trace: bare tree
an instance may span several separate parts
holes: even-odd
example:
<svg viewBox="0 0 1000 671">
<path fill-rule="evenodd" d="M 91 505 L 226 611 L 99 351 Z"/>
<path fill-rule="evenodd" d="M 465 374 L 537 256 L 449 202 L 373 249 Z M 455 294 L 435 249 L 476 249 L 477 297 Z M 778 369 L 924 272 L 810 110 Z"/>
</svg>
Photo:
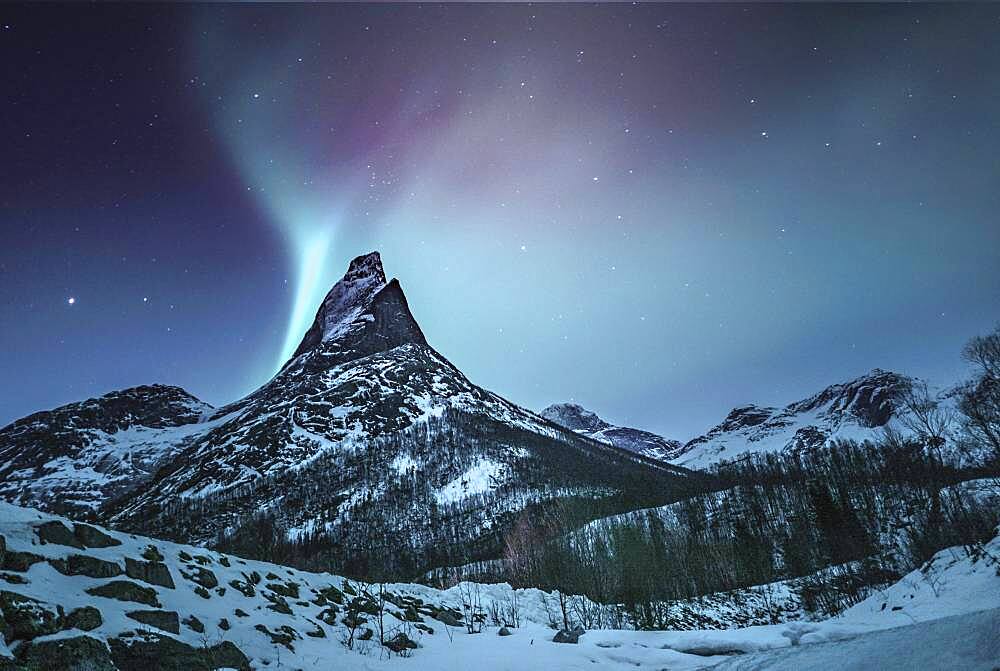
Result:
<svg viewBox="0 0 1000 671">
<path fill-rule="evenodd" d="M 925 382 L 913 382 L 902 396 L 902 403 L 907 412 L 899 418 L 902 424 L 919 436 L 924 443 L 933 448 L 939 448 L 943 446 L 954 422 L 954 414 L 948 409 L 943 407 L 931 394 Z"/>
<path fill-rule="evenodd" d="M 962 351 L 963 358 L 974 366 L 975 371 L 974 376 L 961 390 L 959 400 L 959 409 L 965 418 L 965 429 L 972 439 L 992 449 L 995 459 L 1000 461 L 1000 325 L 993 332 L 985 336 L 977 336 L 970 340 Z"/>
</svg>

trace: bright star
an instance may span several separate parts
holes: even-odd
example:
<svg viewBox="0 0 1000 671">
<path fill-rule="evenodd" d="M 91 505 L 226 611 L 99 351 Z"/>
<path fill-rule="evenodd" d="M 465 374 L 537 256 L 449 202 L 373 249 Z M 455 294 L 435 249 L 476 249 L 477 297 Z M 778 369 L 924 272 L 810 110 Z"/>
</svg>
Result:
<svg viewBox="0 0 1000 671">
<path fill-rule="evenodd" d="M 67 299 L 67 303 L 70 305 L 74 305 L 76 301 L 75 297 L 70 297 Z"/>
</svg>

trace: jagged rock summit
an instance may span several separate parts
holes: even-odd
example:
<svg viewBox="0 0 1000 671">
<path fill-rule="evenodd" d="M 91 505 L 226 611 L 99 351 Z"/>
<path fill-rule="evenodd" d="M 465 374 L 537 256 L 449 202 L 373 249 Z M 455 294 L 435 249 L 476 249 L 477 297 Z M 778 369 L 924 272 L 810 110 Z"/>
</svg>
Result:
<svg viewBox="0 0 1000 671">
<path fill-rule="evenodd" d="M 335 342 L 343 352 L 363 356 L 406 344 L 427 345 L 424 335 L 411 314 L 398 280 L 394 279 L 387 283 L 379 252 L 372 252 L 354 259 L 343 278 L 332 287 L 319 308 L 315 319 L 292 356 L 291 360 L 328 342 Z"/>
</svg>

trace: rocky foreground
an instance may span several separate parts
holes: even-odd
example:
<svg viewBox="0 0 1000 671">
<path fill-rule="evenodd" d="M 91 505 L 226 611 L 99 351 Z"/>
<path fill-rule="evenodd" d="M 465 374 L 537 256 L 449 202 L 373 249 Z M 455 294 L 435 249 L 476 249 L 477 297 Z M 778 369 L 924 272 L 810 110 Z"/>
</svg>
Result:
<svg viewBox="0 0 1000 671">
<path fill-rule="evenodd" d="M 986 630 L 1000 627 L 999 537 L 973 556 L 958 548 L 942 551 L 925 571 L 917 571 L 832 620 L 716 630 L 644 632 L 614 630 L 560 631 L 557 596 L 537 590 L 465 583 L 445 591 L 414 584 L 369 585 L 324 573 L 310 573 L 206 550 L 107 530 L 24 508 L 0 503 L 0 667 L 3 671 L 53 669 L 84 671 L 183 669 L 471 669 L 695 669 L 725 663 L 727 668 L 770 668 L 770 662 L 787 666 L 816 654 L 828 660 L 838 645 L 877 646 L 876 634 L 904 650 L 893 658 L 906 668 L 905 648 L 921 649 L 911 638 L 965 628 L 969 636 L 940 643 L 942 662 L 991 671 L 991 659 L 1000 662 L 999 638 Z"/>
</svg>

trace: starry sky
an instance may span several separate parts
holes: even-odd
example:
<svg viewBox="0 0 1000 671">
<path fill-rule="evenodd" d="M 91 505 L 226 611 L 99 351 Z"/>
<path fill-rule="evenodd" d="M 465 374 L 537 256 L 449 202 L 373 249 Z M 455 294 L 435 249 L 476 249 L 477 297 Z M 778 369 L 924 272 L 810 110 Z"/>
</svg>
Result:
<svg viewBox="0 0 1000 671">
<path fill-rule="evenodd" d="M 0 424 L 38 410 L 147 382 L 177 384 L 214 405 L 236 399 L 267 380 L 298 341 L 326 290 L 355 255 L 380 249 L 388 275 L 398 277 L 429 341 L 474 381 L 530 408 L 574 399 L 610 420 L 684 439 L 700 434 L 740 403 L 783 404 L 879 366 L 949 384 L 961 377 L 960 345 L 1000 320 L 1000 5 L 327 5 L 323 6 L 1 5 L 0 12 Z"/>
</svg>

